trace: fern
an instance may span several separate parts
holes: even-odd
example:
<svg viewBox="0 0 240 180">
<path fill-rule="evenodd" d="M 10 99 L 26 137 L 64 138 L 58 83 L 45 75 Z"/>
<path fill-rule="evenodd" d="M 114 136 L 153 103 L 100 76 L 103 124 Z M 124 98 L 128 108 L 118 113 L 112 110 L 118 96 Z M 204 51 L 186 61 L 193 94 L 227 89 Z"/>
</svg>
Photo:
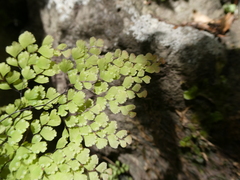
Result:
<svg viewBox="0 0 240 180">
<path fill-rule="evenodd" d="M 112 113 L 121 113 L 133 117 L 135 106 L 125 104 L 126 101 L 135 97 L 146 97 L 147 94 L 145 90 L 141 91 L 141 82 L 150 83 L 150 78 L 145 72 L 152 73 L 159 72 L 159 64 L 156 57 L 151 54 L 137 56 L 118 49 L 113 53 L 108 53 L 104 55 L 100 56 L 103 45 L 103 40 L 99 39 L 91 38 L 88 44 L 82 40 L 78 40 L 75 47 L 71 49 L 67 49 L 67 45 L 61 43 L 55 50 L 52 46 L 53 40 L 52 36 L 46 36 L 39 48 L 34 37 L 30 32 L 25 32 L 19 36 L 18 42 L 13 42 L 11 46 L 6 46 L 6 51 L 11 57 L 7 58 L 6 62 L 0 63 L 0 89 L 5 90 L 14 90 L 23 95 L 13 103 L 0 108 L 0 179 L 29 179 L 33 180 L 70 179 L 88 179 L 92 180 L 103 179 L 107 179 L 110 172 L 105 162 L 100 163 L 96 154 L 91 155 L 89 148 L 95 145 L 99 150 L 109 145 L 113 148 L 124 147 L 131 143 L 131 137 L 126 130 L 117 131 L 117 122 L 114 120 L 110 120 L 104 109 L 109 108 Z M 61 72 L 66 73 L 69 81 L 69 86 L 63 93 L 59 93 L 54 87 L 48 87 L 43 85 L 48 83 L 51 77 Z M 90 99 L 86 97 L 86 90 L 96 94 L 96 99 Z M 123 76 L 123 84 L 118 86 L 111 84 Z M 51 59 L 55 56 L 61 57 L 62 61 L 57 63 Z M 31 89 L 29 85 L 30 81 L 34 81 L 36 85 Z M 54 146 L 54 150 L 50 150 L 50 146 Z"/>
</svg>

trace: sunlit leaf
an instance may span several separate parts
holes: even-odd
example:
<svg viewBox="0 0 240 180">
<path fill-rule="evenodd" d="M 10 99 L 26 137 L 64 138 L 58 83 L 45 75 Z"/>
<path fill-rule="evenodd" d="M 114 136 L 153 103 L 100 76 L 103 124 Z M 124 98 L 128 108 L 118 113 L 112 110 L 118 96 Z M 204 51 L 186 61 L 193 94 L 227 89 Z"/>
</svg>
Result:
<svg viewBox="0 0 240 180">
<path fill-rule="evenodd" d="M 82 164 L 86 164 L 88 162 L 89 158 L 90 150 L 85 148 L 77 155 L 76 159 Z"/>
<path fill-rule="evenodd" d="M 23 48 L 25 48 L 29 45 L 34 43 L 35 41 L 36 43 L 36 40 L 32 33 L 31 33 L 27 31 L 24 32 L 24 33 L 20 35 L 18 39 L 19 41 L 19 42 Z"/>
<path fill-rule="evenodd" d="M 71 69 L 72 69 L 73 65 L 73 64 L 70 60 L 64 59 L 59 63 L 59 66 L 60 70 L 66 73 Z"/>
<path fill-rule="evenodd" d="M 118 147 L 119 143 L 117 137 L 113 134 L 108 135 L 107 137 L 109 144 L 111 147 L 116 149 Z"/>
<path fill-rule="evenodd" d="M 18 64 L 18 61 L 14 58 L 10 57 L 9 56 L 6 60 L 8 64 L 12 66 L 16 66 L 17 68 Z"/>
<path fill-rule="evenodd" d="M 49 69 L 51 61 L 51 60 L 48 59 L 42 56 L 41 56 L 36 63 L 37 66 L 41 69 Z"/>
<path fill-rule="evenodd" d="M 6 48 L 6 52 L 15 58 L 16 58 L 16 57 L 23 49 L 23 47 L 17 42 L 13 42 L 11 46 L 7 46 Z"/>
<path fill-rule="evenodd" d="M 94 169 L 98 163 L 98 159 L 97 155 L 93 155 L 90 157 L 90 161 L 84 166 L 88 171 L 89 169 L 89 171 Z"/>
<path fill-rule="evenodd" d="M 43 56 L 47 58 L 52 58 L 54 53 L 54 49 L 51 48 L 47 45 L 42 45 L 38 50 L 39 53 Z"/>
<path fill-rule="evenodd" d="M 45 76 L 41 75 L 38 75 L 35 79 L 34 81 L 41 84 L 44 84 L 49 82 L 49 78 Z"/>
<path fill-rule="evenodd" d="M 100 149 L 101 149 L 107 146 L 108 142 L 105 138 L 97 138 L 96 145 L 97 148 Z"/>
<path fill-rule="evenodd" d="M 37 120 L 33 120 L 31 123 L 31 126 L 30 127 L 33 134 L 34 134 L 38 133 L 41 129 L 40 121 L 36 119 Z"/>
<path fill-rule="evenodd" d="M 42 45 L 46 45 L 51 47 L 54 40 L 52 36 L 48 35 L 43 39 Z"/>
<path fill-rule="evenodd" d="M 29 53 L 33 53 L 37 51 L 38 49 L 38 45 L 36 44 L 32 44 L 27 46 L 27 50 Z"/>
<path fill-rule="evenodd" d="M 28 167 L 28 168 L 30 172 L 30 179 L 34 180 L 37 179 L 41 179 L 42 177 L 43 171 L 41 167 L 37 164 L 33 164 Z"/>
<path fill-rule="evenodd" d="M 24 67 L 21 71 L 21 73 L 25 79 L 30 80 L 28 79 L 32 79 L 36 77 L 36 75 L 34 71 L 35 70 L 30 69 L 30 66 L 28 66 Z"/>
<path fill-rule="evenodd" d="M 90 133 L 90 134 L 84 136 L 84 140 L 86 147 L 88 147 L 93 146 L 96 142 L 96 138 L 97 138 L 95 134 L 94 133 Z"/>
<path fill-rule="evenodd" d="M 11 69 L 10 66 L 3 62 L 4 63 L 0 63 L 0 69 L 1 69 L 0 73 L 2 76 L 3 77 L 9 72 L 10 72 Z"/>
<path fill-rule="evenodd" d="M 37 154 L 41 152 L 44 153 L 47 149 L 47 143 L 44 141 L 39 141 L 41 142 L 37 142 L 31 145 L 33 146 L 31 148 L 32 152 L 37 153 Z"/>
<path fill-rule="evenodd" d="M 48 140 L 46 141 L 51 141 L 55 138 L 57 134 L 55 130 L 52 128 L 48 126 L 44 126 L 41 131 L 40 133 L 44 139 Z"/>
<path fill-rule="evenodd" d="M 6 77 L 7 82 L 10 84 L 11 84 L 17 81 L 20 77 L 20 73 L 16 71 L 11 71 L 13 72 L 9 72 Z"/>
<path fill-rule="evenodd" d="M 109 134 L 114 134 L 116 132 L 117 126 L 117 122 L 115 121 L 111 121 L 104 130 Z"/>
</svg>

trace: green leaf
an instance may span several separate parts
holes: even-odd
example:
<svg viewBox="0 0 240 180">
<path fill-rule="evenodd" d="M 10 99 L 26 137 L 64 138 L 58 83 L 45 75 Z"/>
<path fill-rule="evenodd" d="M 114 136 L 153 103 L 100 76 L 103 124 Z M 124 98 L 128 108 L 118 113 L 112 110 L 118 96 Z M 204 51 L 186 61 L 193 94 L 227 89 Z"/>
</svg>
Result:
<svg viewBox="0 0 240 180">
<path fill-rule="evenodd" d="M 56 89 L 51 87 L 49 88 L 48 89 L 46 94 L 46 98 L 50 99 L 50 100 L 54 99 L 59 96 L 59 93 L 57 93 Z"/>
<path fill-rule="evenodd" d="M 31 126 L 30 127 L 33 134 L 34 134 L 38 133 L 41 129 L 40 121 L 36 119 L 31 122 Z"/>
<path fill-rule="evenodd" d="M 119 107 L 121 108 L 121 111 L 123 115 L 127 115 L 130 111 L 136 108 L 136 106 L 134 105 L 125 105 L 127 106 L 123 106 Z"/>
<path fill-rule="evenodd" d="M 135 93 L 133 91 L 129 90 L 126 91 L 126 92 L 129 99 L 131 99 L 135 98 Z"/>
<path fill-rule="evenodd" d="M 17 42 L 13 42 L 11 46 L 7 46 L 6 48 L 6 52 L 15 58 L 16 58 L 16 57 L 23 49 L 23 47 Z"/>
<path fill-rule="evenodd" d="M 49 69 L 42 72 L 42 74 L 46 76 L 54 76 L 56 73 L 56 71 L 51 69 Z"/>
<path fill-rule="evenodd" d="M 97 172 L 90 172 L 88 173 L 89 179 L 90 180 L 100 180 Z"/>
<path fill-rule="evenodd" d="M 116 49 L 114 54 L 116 58 L 117 57 L 120 57 L 121 55 L 121 50 L 120 49 Z"/>
<path fill-rule="evenodd" d="M 96 142 L 96 138 L 97 138 L 95 134 L 94 133 L 90 133 L 90 134 L 84 136 L 84 138 L 85 146 L 88 147 L 93 146 Z"/>
<path fill-rule="evenodd" d="M 76 159 L 82 164 L 86 164 L 89 160 L 89 158 L 90 150 L 85 148 L 76 156 Z"/>
<path fill-rule="evenodd" d="M 31 33 L 27 31 L 24 32 L 24 33 L 20 35 L 18 41 L 19 39 L 19 42 L 23 48 L 25 48 L 31 44 L 34 44 L 32 43 L 36 42 L 36 40 L 32 33 Z"/>
<path fill-rule="evenodd" d="M 37 60 L 36 64 L 38 68 L 43 69 L 49 69 L 51 61 L 51 60 L 48 59 L 42 56 Z"/>
<path fill-rule="evenodd" d="M 127 131 L 126 130 L 122 130 L 118 132 L 117 133 L 116 135 L 117 137 L 122 139 L 123 137 L 127 135 Z"/>
<path fill-rule="evenodd" d="M 67 105 L 70 113 L 76 113 L 78 111 L 78 107 L 75 103 L 71 101 L 71 103 L 70 101 Z"/>
<path fill-rule="evenodd" d="M 130 72 L 131 69 L 128 68 L 130 67 L 124 66 L 120 69 L 120 73 L 123 75 L 127 76 Z"/>
<path fill-rule="evenodd" d="M 36 73 L 37 74 L 41 74 L 44 70 L 39 68 L 37 65 L 33 65 L 33 68 Z"/>
<path fill-rule="evenodd" d="M 130 88 L 132 85 L 134 81 L 132 77 L 130 76 L 129 76 L 125 77 L 125 78 L 122 85 L 126 88 Z"/>
<path fill-rule="evenodd" d="M 14 58 L 10 57 L 9 56 L 6 60 L 8 64 L 12 66 L 16 66 L 17 68 L 18 64 L 18 61 Z"/>
<path fill-rule="evenodd" d="M 75 116 L 71 116 L 67 118 L 66 117 L 65 122 L 67 127 L 72 127 L 76 126 L 76 124 L 78 121 L 77 117 Z"/>
<path fill-rule="evenodd" d="M 96 38 L 95 37 L 91 37 L 89 41 L 90 46 L 94 46 L 96 41 Z"/>
<path fill-rule="evenodd" d="M 33 144 L 32 145 L 31 150 L 35 153 L 37 154 L 41 152 L 44 153 L 47 149 L 47 143 L 44 141 L 40 141 L 42 142 L 37 142 Z"/>
<path fill-rule="evenodd" d="M 44 126 L 41 131 L 40 133 L 44 139 L 48 140 L 46 141 L 51 141 L 55 138 L 57 134 L 55 130 L 52 128 L 48 126 Z"/>
<path fill-rule="evenodd" d="M 23 136 L 22 133 L 16 130 L 11 130 L 13 131 L 9 131 L 8 134 L 10 137 L 8 140 L 9 144 L 13 145 L 14 144 L 19 142 L 19 140 L 20 142 Z"/>
<path fill-rule="evenodd" d="M 62 52 L 62 53 L 65 58 L 69 58 L 70 57 L 72 53 L 71 49 L 69 49 Z"/>
<path fill-rule="evenodd" d="M 10 105 L 6 106 L 6 110 L 5 108 L 6 113 L 10 115 L 11 114 L 16 111 L 17 108 L 12 104 L 8 104 Z"/>
<path fill-rule="evenodd" d="M 96 55 L 100 55 L 101 53 L 101 49 L 99 48 L 91 48 L 89 51 L 90 53 Z"/>
<path fill-rule="evenodd" d="M 147 91 L 145 90 L 141 91 L 143 92 L 137 93 L 137 95 L 139 98 L 143 98 L 141 97 L 145 98 L 147 97 Z"/>
<path fill-rule="evenodd" d="M 21 68 L 23 68 L 27 66 L 29 57 L 29 53 L 25 51 L 23 52 L 21 52 L 18 56 L 18 63 Z"/>
<path fill-rule="evenodd" d="M 97 148 L 100 149 L 101 149 L 107 146 L 108 142 L 106 139 L 102 138 L 97 138 L 96 145 Z"/>
<path fill-rule="evenodd" d="M 59 126 L 61 123 L 61 117 L 60 119 L 59 115 L 57 115 L 56 109 L 53 109 L 51 112 L 49 117 L 50 119 L 47 124 L 47 125 L 52 126 Z"/>
<path fill-rule="evenodd" d="M 9 72 L 7 75 L 6 79 L 9 84 L 11 84 L 17 81 L 20 77 L 20 73 L 16 71 L 12 71 L 14 72 Z"/>
<path fill-rule="evenodd" d="M 49 82 L 49 78 L 42 75 L 38 75 L 35 79 L 34 81 L 40 84 L 44 84 Z"/>
<path fill-rule="evenodd" d="M 68 142 L 66 137 L 63 137 L 59 139 L 56 146 L 56 149 L 64 148 Z"/>
<path fill-rule="evenodd" d="M 73 68 L 73 64 L 70 60 L 64 59 L 63 58 L 62 62 L 59 63 L 59 66 L 60 70 L 66 73 L 71 69 Z"/>
<path fill-rule="evenodd" d="M 83 139 L 80 133 L 80 129 L 76 127 L 72 127 L 74 128 L 69 128 L 70 142 L 73 142 L 79 144 L 81 143 Z"/>
<path fill-rule="evenodd" d="M 107 91 L 108 89 L 108 83 L 104 82 L 97 82 L 96 84 L 95 82 L 94 88 L 94 92 L 98 95 L 102 93 Z"/>
<path fill-rule="evenodd" d="M 31 54 L 28 61 L 28 65 L 35 65 L 39 58 L 36 53 L 32 54 Z"/>
<path fill-rule="evenodd" d="M 119 105 L 117 101 L 110 101 L 109 104 L 110 109 L 112 112 L 112 113 L 116 114 L 120 112 L 121 108 L 120 109 Z"/>
<path fill-rule="evenodd" d="M 30 69 L 30 66 L 25 66 L 27 67 L 24 67 L 21 71 L 22 76 L 26 79 L 28 79 L 26 80 L 32 79 L 36 77 L 36 75 L 34 71 L 35 70 Z"/>
<path fill-rule="evenodd" d="M 99 164 L 96 168 L 97 171 L 101 173 L 103 173 L 107 168 L 107 163 L 105 162 L 103 162 Z"/>
<path fill-rule="evenodd" d="M 109 142 L 109 144 L 111 147 L 116 149 L 117 148 L 119 144 L 118 139 L 114 134 L 109 134 L 111 135 L 107 136 L 107 138 Z"/>
<path fill-rule="evenodd" d="M 54 54 L 54 49 L 51 48 L 47 45 L 42 45 L 38 50 L 39 53 L 43 56 L 47 58 L 52 58 Z"/>
<path fill-rule="evenodd" d="M 97 41 L 95 43 L 96 46 L 99 47 L 103 47 L 104 43 L 105 42 L 101 39 L 97 39 Z"/>
<path fill-rule="evenodd" d="M 117 126 L 117 122 L 115 121 L 111 121 L 105 129 L 104 129 L 107 133 L 108 134 L 114 134 L 116 132 Z"/>
<path fill-rule="evenodd" d="M 27 167 L 25 165 L 21 164 L 19 168 L 17 170 L 15 175 L 16 177 L 16 179 L 23 179 L 27 173 Z"/>
<path fill-rule="evenodd" d="M 88 170 L 90 171 L 94 169 L 98 163 L 98 159 L 97 155 L 92 155 L 90 158 L 90 160 L 84 167 Z"/>
<path fill-rule="evenodd" d="M 4 82 L 1 82 L 0 85 L 0 89 L 4 90 L 8 90 L 11 89 L 11 88 L 8 83 Z"/>
<path fill-rule="evenodd" d="M 79 179 L 84 180 L 88 180 L 88 177 L 84 174 L 83 174 L 80 172 L 74 172 L 74 178 L 72 179 L 76 180 L 75 179 L 77 180 L 78 179 L 81 180 Z"/>
<path fill-rule="evenodd" d="M 138 92 L 140 90 L 141 86 L 140 84 L 135 84 L 132 89 L 133 91 Z"/>
<path fill-rule="evenodd" d="M 68 46 L 66 44 L 62 43 L 58 45 L 57 48 L 57 49 L 62 50 L 63 50 Z"/>
<path fill-rule="evenodd" d="M 57 164 L 53 162 L 50 166 L 44 168 L 45 173 L 48 174 L 55 174 L 55 173 L 58 169 L 58 168 Z M 53 179 L 55 179 L 54 177 Z"/>
<path fill-rule="evenodd" d="M 85 126 L 79 127 L 79 132 L 80 130 L 81 135 L 86 135 L 92 132 L 90 127 L 87 125 Z"/>
<path fill-rule="evenodd" d="M 147 84 L 149 84 L 151 79 L 151 77 L 149 76 L 145 76 L 141 79 Z"/>
<path fill-rule="evenodd" d="M 53 162 L 53 160 L 49 157 L 45 155 L 44 155 L 40 157 L 38 162 L 39 162 L 40 167 L 45 168 L 45 167 L 49 167 Z"/>
<path fill-rule="evenodd" d="M 29 126 L 29 123 L 23 119 L 19 120 L 15 125 L 15 127 L 20 133 L 24 133 Z"/>
<path fill-rule="evenodd" d="M 129 135 L 123 139 L 129 144 L 133 143 L 132 142 L 132 137 Z"/>
<path fill-rule="evenodd" d="M 63 163 L 65 159 L 64 160 L 64 155 L 62 151 L 63 150 L 56 150 L 52 155 L 53 161 L 57 164 L 62 164 Z"/>
<path fill-rule="evenodd" d="M 30 172 L 30 179 L 35 180 L 41 179 L 43 174 L 43 171 L 41 167 L 37 164 L 33 164 L 28 167 Z"/>
<path fill-rule="evenodd" d="M 47 35 L 43 40 L 42 45 L 45 45 L 51 47 L 54 40 L 52 36 L 51 35 Z"/>
<path fill-rule="evenodd" d="M 13 83 L 13 85 L 17 90 L 21 90 L 26 88 L 28 85 L 28 81 L 25 79 L 22 80 L 20 79 L 18 80 L 17 81 Z"/>
<path fill-rule="evenodd" d="M 189 100 L 194 99 L 198 94 L 198 87 L 196 86 L 192 86 L 189 90 L 185 91 L 184 92 L 183 97 L 184 95 L 184 99 Z"/>
<path fill-rule="evenodd" d="M 29 53 L 33 53 L 37 51 L 38 49 L 38 45 L 36 44 L 32 44 L 27 46 L 27 50 Z"/>
<path fill-rule="evenodd" d="M 102 112 L 98 115 L 97 115 L 94 121 L 103 127 L 104 127 L 109 123 L 107 123 L 109 120 L 108 115 L 107 117 L 106 113 Z"/>
<path fill-rule="evenodd" d="M 79 92 L 75 93 L 73 100 L 73 101 L 76 105 L 81 106 L 84 104 L 85 100 L 85 93 L 82 91 L 77 91 Z"/>
<path fill-rule="evenodd" d="M 4 63 L 0 63 L 0 73 L 2 76 L 3 77 L 8 73 L 9 73 L 11 69 L 10 66 L 3 62 Z"/>
</svg>

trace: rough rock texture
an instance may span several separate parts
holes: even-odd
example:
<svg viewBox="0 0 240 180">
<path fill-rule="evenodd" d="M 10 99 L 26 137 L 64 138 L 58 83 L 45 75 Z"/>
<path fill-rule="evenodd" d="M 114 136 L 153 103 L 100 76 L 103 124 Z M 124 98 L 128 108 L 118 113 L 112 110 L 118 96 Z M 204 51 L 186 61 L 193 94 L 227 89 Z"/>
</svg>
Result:
<svg viewBox="0 0 240 180">
<path fill-rule="evenodd" d="M 232 173 L 230 169 L 234 169 L 233 165 L 228 161 L 223 158 L 215 147 L 215 153 L 209 154 L 205 166 L 193 166 L 190 161 L 180 154 L 179 141 L 184 135 L 182 122 L 180 117 L 176 114 L 175 110 L 182 111 L 188 106 L 183 97 L 184 86 L 181 84 L 185 83 L 188 87 L 206 77 L 210 79 L 214 79 L 214 71 L 217 63 L 222 63 L 226 61 L 225 47 L 214 36 L 206 32 L 197 30 L 190 27 L 181 27 L 175 28 L 174 24 L 181 24 L 190 20 L 192 10 L 195 9 L 213 18 L 219 18 L 223 13 L 219 0 L 190 0 L 186 1 L 182 0 L 176 1 L 170 0 L 163 4 L 154 2 L 148 6 L 139 0 L 83 0 L 59 1 L 51 0 L 47 2 L 41 1 L 40 15 L 45 33 L 53 36 L 56 44 L 64 42 L 71 47 L 79 39 L 87 40 L 91 37 L 102 38 L 105 42 L 104 52 L 112 51 L 118 48 L 137 54 L 150 52 L 158 55 L 163 63 L 161 64 L 162 71 L 158 74 L 152 76 L 152 80 L 150 85 L 145 86 L 149 94 L 146 99 L 136 99 L 134 103 L 136 104 L 138 116 L 133 120 L 125 119 L 121 116 L 111 116 L 119 121 L 119 127 L 128 129 L 133 136 L 134 140 L 132 146 L 126 149 L 114 150 L 107 148 L 99 152 L 100 156 L 106 156 L 119 159 L 130 166 L 130 173 L 134 180 L 151 180 L 164 179 L 168 180 L 180 179 L 178 180 L 189 179 L 233 179 L 237 176 Z M 214 167 L 218 165 L 218 170 Z M 30 0 L 28 3 L 33 5 Z"/>
</svg>

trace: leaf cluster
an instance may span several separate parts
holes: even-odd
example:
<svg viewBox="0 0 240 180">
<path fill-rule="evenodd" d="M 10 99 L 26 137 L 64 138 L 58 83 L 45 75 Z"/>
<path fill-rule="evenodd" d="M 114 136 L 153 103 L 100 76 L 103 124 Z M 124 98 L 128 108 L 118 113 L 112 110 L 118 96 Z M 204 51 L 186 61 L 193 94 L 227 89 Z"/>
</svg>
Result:
<svg viewBox="0 0 240 180">
<path fill-rule="evenodd" d="M 120 113 L 133 117 L 135 106 L 131 104 L 125 105 L 126 100 L 136 97 L 146 97 L 147 93 L 145 90 L 141 91 L 141 82 L 150 83 L 150 77 L 145 72 L 152 73 L 159 72 L 159 64 L 155 55 L 149 54 L 136 56 L 120 50 L 100 56 L 104 40 L 91 38 L 88 44 L 81 40 L 77 40 L 75 48 L 67 49 L 67 44 L 61 44 L 56 48 L 52 47 L 53 39 L 50 35 L 45 37 L 40 48 L 35 42 L 35 37 L 29 32 L 25 32 L 19 36 L 18 42 L 13 42 L 11 46 L 6 46 L 6 51 L 11 57 L 7 58 L 6 62 L 0 63 L 0 89 L 5 90 L 13 89 L 23 95 L 13 103 L 1 108 L 0 121 L 0 178 L 7 179 L 41 179 L 45 180 L 58 179 L 89 179 L 96 180 L 100 178 L 104 179 L 108 178 L 109 170 L 105 162 L 99 163 L 97 155 L 91 155 L 89 148 L 95 145 L 99 150 L 109 145 L 113 148 L 124 147 L 131 143 L 131 137 L 126 130 L 117 131 L 117 121 L 109 119 L 105 111 L 108 107 L 113 114 Z M 64 93 L 60 93 L 53 87 L 47 88 L 43 85 L 50 81 L 50 78 L 61 72 L 65 72 L 69 80 L 69 87 Z M 117 86 L 111 85 L 112 82 L 121 78 L 124 79 L 122 85 Z M 94 93 L 97 97 L 93 99 L 87 98 L 87 91 Z M 48 144 L 54 144 L 55 148 L 53 152 L 48 151 Z M 62 61 L 58 63 L 52 60 L 54 56 L 61 57 Z M 37 84 L 32 88 L 29 87 L 29 81 L 33 81 Z M 63 125 L 63 130 L 60 132 L 55 129 Z"/>
</svg>

